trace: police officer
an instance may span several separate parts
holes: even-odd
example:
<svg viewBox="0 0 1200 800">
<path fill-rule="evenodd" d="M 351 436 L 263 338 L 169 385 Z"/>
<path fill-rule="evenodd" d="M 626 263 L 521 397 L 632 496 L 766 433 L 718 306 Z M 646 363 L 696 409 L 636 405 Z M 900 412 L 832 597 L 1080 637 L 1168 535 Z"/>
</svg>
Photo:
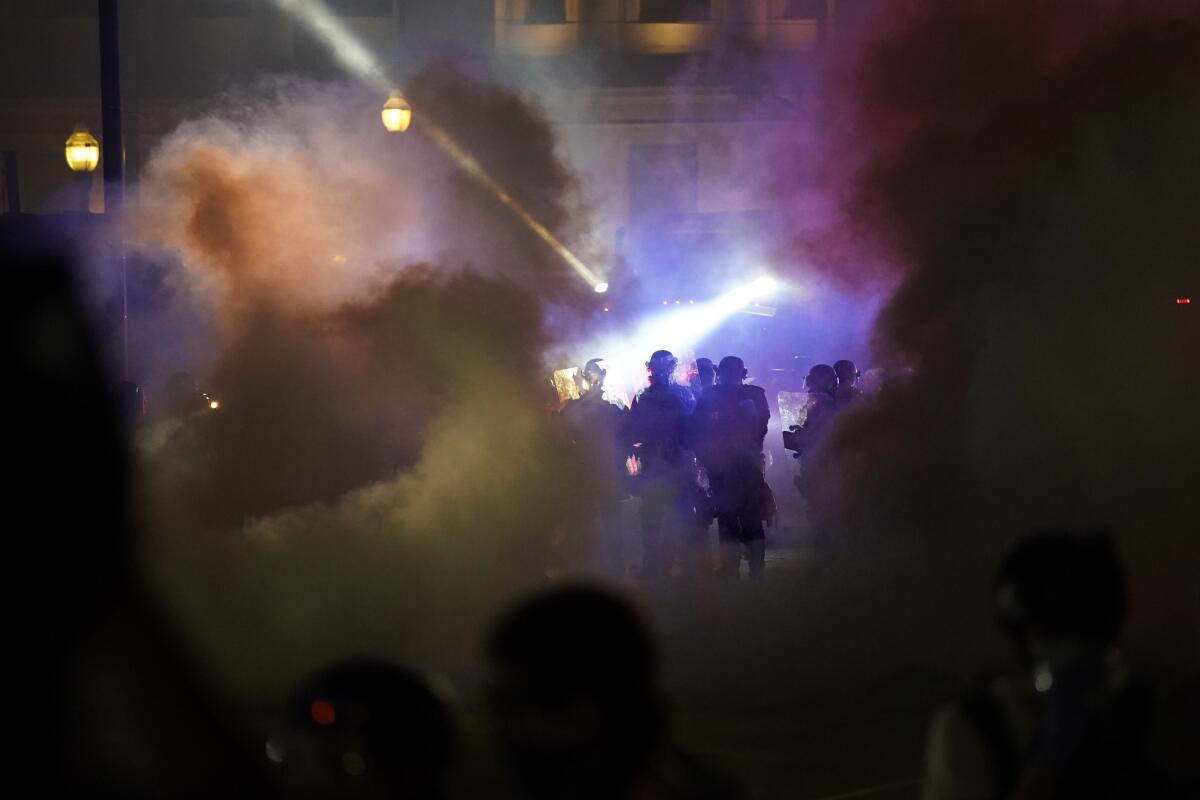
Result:
<svg viewBox="0 0 1200 800">
<path fill-rule="evenodd" d="M 692 391 L 697 401 L 704 395 L 704 393 L 714 385 L 716 377 L 716 370 L 712 360 L 705 357 L 696 358 L 696 372 L 690 383 Z"/>
<path fill-rule="evenodd" d="M 859 384 L 860 374 L 854 362 L 846 359 L 836 361 L 833 365 L 838 381 L 837 387 L 834 393 L 834 397 L 840 407 L 844 407 L 856 401 L 861 395 Z"/>
<path fill-rule="evenodd" d="M 736 578 L 744 551 L 752 579 L 762 578 L 765 564 L 765 545 L 763 521 L 769 501 L 769 491 L 763 477 L 763 441 L 766 434 L 770 414 L 764 390 L 744 382 L 748 373 L 741 358 L 727 355 L 717 368 L 717 384 L 698 402 L 693 424 L 697 453 L 707 473 L 711 491 L 711 503 L 716 513 L 721 550 L 719 571 L 724 578 Z"/>
<path fill-rule="evenodd" d="M 683 539 L 684 552 L 681 558 L 682 575 L 687 579 L 711 577 L 713 568 L 710 538 L 710 529 L 715 518 L 715 511 L 712 506 L 706 473 L 701 473 L 697 463 L 697 479 L 692 489 L 694 512 L 691 525 L 687 526 Z M 700 357 L 695 360 L 695 371 L 689 383 L 693 395 L 697 402 L 711 391 L 716 381 L 716 367 L 710 358 Z"/>
<path fill-rule="evenodd" d="M 801 460 L 801 472 L 795 477 L 795 484 L 802 494 L 806 492 L 807 484 L 816 452 L 830 429 L 832 421 L 841 407 L 835 397 L 838 386 L 837 374 L 832 367 L 826 364 L 817 364 L 811 368 L 805 379 L 805 385 L 808 392 L 807 411 L 804 424 L 791 427 L 796 434 L 796 445 L 791 447 L 795 450 L 794 457 Z"/>
<path fill-rule="evenodd" d="M 619 577 L 624 575 L 623 537 L 620 502 L 626 495 L 624 469 L 625 450 L 621 441 L 627 411 L 604 399 L 604 384 L 607 373 L 601 358 L 593 358 L 586 363 L 579 376 L 580 397 L 567 403 L 562 412 L 563 421 L 569 426 L 573 440 L 580 451 L 580 457 L 596 467 L 591 481 L 596 495 L 598 512 L 597 519 L 586 522 L 583 538 L 592 538 L 590 552 L 583 555 L 588 561 L 598 561 L 603 572 Z"/>
<path fill-rule="evenodd" d="M 653 353 L 646 364 L 650 384 L 634 398 L 629 412 L 626 439 L 639 465 L 637 479 L 640 485 L 643 552 L 643 575 L 651 580 L 666 577 L 671 569 L 671 556 L 663 532 L 664 523 L 669 516 L 675 524 L 690 514 L 692 497 L 689 487 L 693 477 L 689 468 L 692 458 L 687 450 L 688 422 L 695 401 L 688 389 L 676 383 L 674 373 L 679 362 L 670 351 L 660 350 Z"/>
</svg>

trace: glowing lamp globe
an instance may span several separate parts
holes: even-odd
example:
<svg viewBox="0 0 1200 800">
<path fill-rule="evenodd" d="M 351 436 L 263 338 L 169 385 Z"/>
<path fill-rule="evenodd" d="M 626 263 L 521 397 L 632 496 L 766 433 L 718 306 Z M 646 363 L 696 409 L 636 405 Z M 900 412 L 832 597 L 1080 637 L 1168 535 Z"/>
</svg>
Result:
<svg viewBox="0 0 1200 800">
<path fill-rule="evenodd" d="M 393 92 L 381 110 L 381 116 L 384 126 L 388 131 L 393 133 L 406 131 L 411 123 L 412 109 L 398 92 Z"/>
<path fill-rule="evenodd" d="M 81 171 L 90 172 L 95 170 L 99 162 L 100 155 L 99 144 L 96 138 L 90 134 L 86 126 L 82 125 L 76 125 L 72 134 L 66 141 L 64 152 L 67 163 L 70 169 L 77 172 Z"/>
</svg>

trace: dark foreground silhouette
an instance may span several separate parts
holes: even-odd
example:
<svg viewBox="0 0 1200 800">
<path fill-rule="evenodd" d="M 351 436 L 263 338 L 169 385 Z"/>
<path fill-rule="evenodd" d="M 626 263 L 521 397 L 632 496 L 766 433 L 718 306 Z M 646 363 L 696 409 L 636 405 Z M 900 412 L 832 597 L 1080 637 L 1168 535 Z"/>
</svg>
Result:
<svg viewBox="0 0 1200 800">
<path fill-rule="evenodd" d="M 113 392 L 64 257 L 34 247 L 6 229 L 0 240 L 0 255 L 6 283 L 0 314 L 10 389 L 4 393 L 9 489 L 7 552 L 9 579 L 4 582 L 9 672 L 5 713 L 16 742 L 14 757 L 39 795 L 103 797 L 271 797 L 270 783 L 237 734 L 235 725 L 164 622 L 135 569 L 131 471 L 116 401 L 130 392 Z"/>
</svg>

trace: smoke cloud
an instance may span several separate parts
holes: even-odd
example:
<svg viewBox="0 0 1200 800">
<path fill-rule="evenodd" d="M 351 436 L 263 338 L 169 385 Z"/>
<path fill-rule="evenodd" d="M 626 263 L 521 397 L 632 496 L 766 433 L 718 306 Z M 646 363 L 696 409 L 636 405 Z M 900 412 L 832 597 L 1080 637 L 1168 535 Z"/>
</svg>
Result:
<svg viewBox="0 0 1200 800">
<path fill-rule="evenodd" d="M 1194 664 L 1198 621 L 1187 501 L 1196 484 L 1197 317 L 1174 297 L 1196 295 L 1200 41 L 1195 13 L 1142 7 L 930 0 L 847 17 L 815 98 L 816 125 L 798 121 L 781 136 L 738 136 L 738 158 L 767 164 L 786 230 L 766 248 L 787 281 L 819 290 L 802 332 L 810 345 L 836 327 L 839 348 L 855 337 L 865 312 L 887 297 L 872 330 L 874 363 L 916 372 L 842 417 L 818 466 L 806 512 L 840 544 L 841 559 L 784 577 L 758 596 L 651 597 L 676 690 L 731 697 L 824 692 L 835 676 L 853 693 L 873 675 L 954 674 L 987 648 L 987 578 L 1005 542 L 1045 525 L 1114 526 L 1133 568 L 1136 641 L 1157 663 Z M 380 100 L 352 88 L 282 83 L 178 129 L 155 154 L 135 230 L 144 247 L 179 259 L 173 288 L 212 320 L 209 361 L 197 368 L 223 406 L 147 458 L 152 558 L 180 612 L 240 689 L 272 694 L 326 659 L 371 649 L 427 666 L 464 670 L 483 623 L 515 593 L 543 579 L 552 541 L 590 511 L 585 473 L 547 415 L 545 353 L 606 356 L 577 349 L 600 338 L 587 325 L 590 291 L 560 258 L 417 130 L 390 138 L 374 120 Z M 440 64 L 409 81 L 405 95 L 451 133 L 529 211 L 589 263 L 601 263 L 585 203 L 546 120 L 513 92 Z M 778 75 L 786 66 L 757 62 L 755 75 Z"/>
<path fill-rule="evenodd" d="M 1174 299 L 1196 294 L 1200 243 L 1193 217 L 1200 198 L 1200 30 L 1194 5 L 933 1 L 869 15 L 853 58 L 832 68 L 825 92 L 830 130 L 842 155 L 827 176 L 841 196 L 839 237 L 861 263 L 886 264 L 898 284 L 873 327 L 876 362 L 916 370 L 915 378 L 845 416 L 825 450 L 809 505 L 815 519 L 854 543 L 855 552 L 906 552 L 923 576 L 971 572 L 981 587 L 1000 544 L 1034 528 L 1055 526 L 1115 528 L 1134 572 L 1134 639 L 1167 663 L 1195 660 L 1200 606 L 1188 573 L 1198 554 L 1189 498 L 1200 481 L 1195 455 L 1200 441 L 1194 402 L 1200 393 L 1197 316 Z"/>
<path fill-rule="evenodd" d="M 243 691 L 279 692 L 305 672 L 338 655 L 392 648 L 392 656 L 454 669 L 502 598 L 544 575 L 549 541 L 565 520 L 590 509 L 579 464 L 545 412 L 554 398 L 542 366 L 549 303 L 561 312 L 592 293 L 554 252 L 418 132 L 390 138 L 377 123 L 378 102 L 344 86 L 281 85 L 224 113 L 184 125 L 163 143 L 153 161 L 133 228 L 142 248 L 179 259 L 175 290 L 209 312 L 215 355 L 200 377 L 221 404 L 148 451 L 145 473 L 152 557 L 167 592 L 211 656 Z M 570 241 L 582 219 L 572 212 L 573 176 L 555 157 L 553 137 L 537 112 L 506 91 L 440 65 L 427 69 L 409 84 L 413 104 L 428 111 L 561 240 Z"/>
</svg>

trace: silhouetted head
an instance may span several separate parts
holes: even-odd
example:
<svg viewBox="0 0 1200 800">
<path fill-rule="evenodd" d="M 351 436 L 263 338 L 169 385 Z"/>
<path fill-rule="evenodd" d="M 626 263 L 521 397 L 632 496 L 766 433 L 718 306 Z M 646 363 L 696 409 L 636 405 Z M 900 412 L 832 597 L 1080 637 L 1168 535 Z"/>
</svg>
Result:
<svg viewBox="0 0 1200 800">
<path fill-rule="evenodd" d="M 583 385 L 581 386 L 581 390 L 586 393 L 596 390 L 602 390 L 607 371 L 602 366 L 603 358 L 593 358 L 586 363 L 582 370 Z"/>
<path fill-rule="evenodd" d="M 438 798 L 444 796 L 444 783 L 457 751 L 457 736 L 451 717 L 443 704 L 419 675 L 405 668 L 380 661 L 364 660 L 348 662 L 322 672 L 302 687 L 292 698 L 291 713 L 299 735 L 292 741 L 268 742 L 268 756 L 279 763 L 294 794 L 305 797 L 353 797 Z"/>
<path fill-rule="evenodd" d="M 1064 643 L 1077 643 L 1094 648 L 1106 648 L 1116 642 L 1127 611 L 1127 590 L 1124 570 L 1110 535 L 1100 531 L 1079 534 L 1060 531 L 1048 531 L 1035 534 L 1019 542 L 1001 564 L 995 583 L 995 602 L 1000 623 L 1025 657 L 1040 658 L 1040 651 Z"/>
<path fill-rule="evenodd" d="M 833 368 L 838 380 L 839 387 L 849 387 L 856 384 L 859 377 L 859 373 L 853 361 L 844 359 L 836 361 L 833 365 Z"/>
<path fill-rule="evenodd" d="M 678 360 L 670 351 L 660 350 L 653 353 L 646 365 L 651 384 L 667 384 L 673 382 L 675 370 L 678 364 Z"/>
<path fill-rule="evenodd" d="M 807 387 L 810 392 L 817 392 L 831 394 L 837 389 L 838 382 L 837 375 L 833 368 L 826 364 L 817 364 L 810 369 L 805 381 Z"/>
<path fill-rule="evenodd" d="M 742 384 L 748 373 L 741 358 L 734 356 L 727 356 L 721 359 L 718 369 L 718 380 L 721 385 L 726 386 L 733 386 Z"/>
<path fill-rule="evenodd" d="M 700 384 L 703 388 L 711 387 L 715 383 L 716 377 L 716 370 L 713 363 L 710 359 L 703 357 L 696 359 L 696 366 L 697 374 Z"/>
<path fill-rule="evenodd" d="M 598 589 L 575 587 L 551 591 L 521 603 L 499 623 L 489 642 L 488 653 L 493 669 L 490 703 L 505 758 L 523 787 L 535 797 L 582 795 L 571 787 L 586 787 L 588 796 L 603 796 L 594 790 L 600 785 L 617 797 L 661 742 L 663 713 L 657 687 L 657 656 L 649 634 L 635 612 L 618 597 Z"/>
</svg>

